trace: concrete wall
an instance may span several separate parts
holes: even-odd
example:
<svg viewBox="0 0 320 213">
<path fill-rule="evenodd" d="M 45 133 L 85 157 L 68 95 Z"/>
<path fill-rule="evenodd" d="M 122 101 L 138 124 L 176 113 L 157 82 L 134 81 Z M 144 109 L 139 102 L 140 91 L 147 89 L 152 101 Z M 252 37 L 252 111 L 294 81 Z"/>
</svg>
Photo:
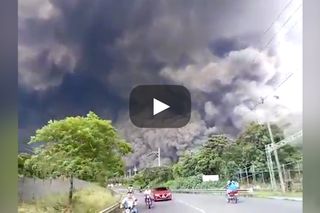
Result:
<svg viewBox="0 0 320 213">
<path fill-rule="evenodd" d="M 69 190 L 69 180 L 67 179 L 51 179 L 43 180 L 36 178 L 29 178 L 23 177 L 25 178 L 19 178 L 18 183 L 18 187 L 19 191 L 18 192 L 19 200 L 22 201 L 26 201 L 24 202 L 30 201 L 48 196 L 48 195 L 57 194 L 67 194 Z M 92 184 L 85 181 L 74 179 L 74 186 L 76 190 L 79 189 L 83 188 Z"/>
</svg>

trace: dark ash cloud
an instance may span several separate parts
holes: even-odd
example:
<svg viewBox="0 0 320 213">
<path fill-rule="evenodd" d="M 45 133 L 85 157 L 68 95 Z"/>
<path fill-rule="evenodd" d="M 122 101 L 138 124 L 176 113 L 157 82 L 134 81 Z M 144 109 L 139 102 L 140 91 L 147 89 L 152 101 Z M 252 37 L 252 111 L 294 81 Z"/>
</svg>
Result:
<svg viewBox="0 0 320 213">
<path fill-rule="evenodd" d="M 19 115 L 20 141 L 26 141 L 31 134 L 50 119 L 57 119 L 72 115 L 85 115 L 90 109 L 107 119 L 112 119 L 124 137 L 134 144 L 136 152 L 130 157 L 131 161 L 142 166 L 148 166 L 145 155 L 160 146 L 164 153 L 164 161 L 168 163 L 177 159 L 185 150 L 195 148 L 210 134 L 221 132 L 233 135 L 237 135 L 247 121 L 258 117 L 250 113 L 250 106 L 262 96 L 268 93 L 279 80 L 276 51 L 271 55 L 261 49 L 260 37 L 265 29 L 280 10 L 279 1 L 230 1 L 173 1 L 161 0 L 157 1 L 137 0 L 133 1 L 123 0 L 111 1 L 63 0 L 26 0 L 19 3 Z M 138 84 L 165 84 L 167 83 L 183 84 L 189 88 L 193 98 L 193 118 L 191 123 L 182 129 L 170 130 L 137 129 L 130 124 L 127 112 L 128 98 L 131 89 Z M 278 108 L 274 106 L 263 106 L 267 108 Z M 251 114 L 244 117 L 244 113 Z M 257 56 L 257 60 L 251 60 Z"/>
</svg>

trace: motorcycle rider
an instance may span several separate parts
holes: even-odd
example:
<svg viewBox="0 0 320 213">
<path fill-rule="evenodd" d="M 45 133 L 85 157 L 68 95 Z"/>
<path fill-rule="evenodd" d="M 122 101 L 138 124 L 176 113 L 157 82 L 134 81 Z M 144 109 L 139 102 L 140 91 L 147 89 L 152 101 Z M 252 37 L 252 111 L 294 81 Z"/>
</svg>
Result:
<svg viewBox="0 0 320 213">
<path fill-rule="evenodd" d="M 132 211 L 130 212 L 134 213 L 138 213 L 138 209 L 136 207 L 137 203 L 137 199 L 134 196 L 132 192 L 128 192 L 127 195 L 122 201 L 120 205 L 120 208 L 125 208 L 125 209 L 129 207 L 130 206 L 132 206 Z"/>
<path fill-rule="evenodd" d="M 145 202 L 147 201 L 147 197 L 148 195 L 151 199 L 151 191 L 150 187 L 147 187 L 145 191 L 144 190 Z"/>
<path fill-rule="evenodd" d="M 239 183 L 233 178 L 231 178 L 228 182 L 226 188 L 227 188 L 227 192 L 226 193 L 227 197 L 230 195 L 227 195 L 231 192 L 237 191 L 239 188 Z"/>
<path fill-rule="evenodd" d="M 239 184 L 236 180 L 235 178 L 231 178 L 227 183 L 227 187 L 226 185 L 227 188 L 230 187 L 232 188 L 230 189 L 237 188 L 235 189 L 239 188 Z"/>
</svg>

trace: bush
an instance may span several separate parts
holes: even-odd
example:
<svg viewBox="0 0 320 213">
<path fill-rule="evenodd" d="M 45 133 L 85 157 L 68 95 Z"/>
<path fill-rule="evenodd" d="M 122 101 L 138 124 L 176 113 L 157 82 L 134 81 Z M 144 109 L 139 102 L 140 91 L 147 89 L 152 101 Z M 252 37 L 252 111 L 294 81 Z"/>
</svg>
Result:
<svg viewBox="0 0 320 213">
<path fill-rule="evenodd" d="M 169 167 L 156 167 L 152 168 L 147 168 L 141 171 L 136 175 L 135 175 L 133 179 L 131 179 L 130 183 L 138 187 L 144 187 L 148 186 L 152 187 L 163 184 L 164 183 L 168 181 L 173 179 L 172 169 Z"/>
<path fill-rule="evenodd" d="M 117 199 L 110 194 L 105 188 L 95 185 L 91 185 L 91 186 L 75 192 L 72 207 L 68 205 L 68 195 L 58 195 L 50 196 L 40 200 L 30 203 L 24 203 L 20 204 L 18 208 L 18 212 L 25 213 L 42 213 L 65 212 L 75 212 L 84 213 L 97 212 L 113 204 Z"/>
<path fill-rule="evenodd" d="M 181 177 L 174 180 L 169 181 L 164 184 L 166 186 L 173 189 L 187 189 L 196 188 L 197 185 L 201 184 L 202 180 L 201 181 L 201 176 L 193 176 L 189 177 L 185 177 L 187 178 Z"/>
<path fill-rule="evenodd" d="M 172 189 L 204 189 L 221 188 L 225 185 L 226 181 L 222 180 L 215 182 L 210 181 L 208 182 L 202 182 L 202 179 L 200 175 L 198 176 L 194 176 L 183 178 L 178 178 L 174 180 L 167 181 L 167 182 L 163 185 Z"/>
<path fill-rule="evenodd" d="M 222 188 L 226 185 L 226 181 L 220 180 L 221 181 L 212 182 L 214 181 L 203 182 L 196 186 L 196 188 L 201 189 L 209 189 L 218 188 Z"/>
</svg>

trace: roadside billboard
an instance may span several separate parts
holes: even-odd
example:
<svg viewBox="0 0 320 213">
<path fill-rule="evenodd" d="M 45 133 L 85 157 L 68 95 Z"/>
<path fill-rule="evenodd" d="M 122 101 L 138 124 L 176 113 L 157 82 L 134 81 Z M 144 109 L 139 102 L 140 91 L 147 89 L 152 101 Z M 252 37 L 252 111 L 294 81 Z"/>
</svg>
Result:
<svg viewBox="0 0 320 213">
<path fill-rule="evenodd" d="M 202 179 L 203 182 L 214 181 L 219 181 L 219 175 L 204 175 L 203 174 Z"/>
</svg>

